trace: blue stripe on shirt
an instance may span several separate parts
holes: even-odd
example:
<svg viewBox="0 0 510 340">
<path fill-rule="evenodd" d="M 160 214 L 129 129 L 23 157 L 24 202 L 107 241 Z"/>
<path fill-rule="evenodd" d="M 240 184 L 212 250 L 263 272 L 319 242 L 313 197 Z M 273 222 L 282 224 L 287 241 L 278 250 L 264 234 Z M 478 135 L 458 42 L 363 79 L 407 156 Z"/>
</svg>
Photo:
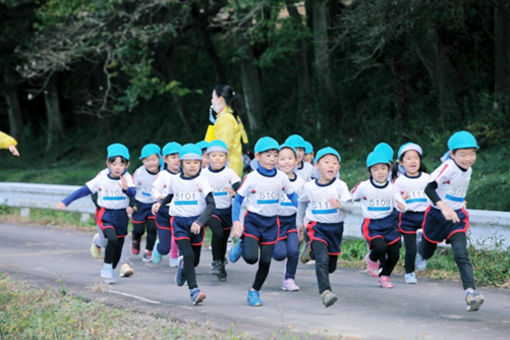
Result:
<svg viewBox="0 0 510 340">
<path fill-rule="evenodd" d="M 318 214 L 330 214 L 335 213 L 339 210 L 335 209 L 318 209 L 316 210 L 312 210 L 312 213 L 317 215 Z"/>
<path fill-rule="evenodd" d="M 458 197 L 447 194 L 445 197 L 446 198 L 452 201 L 458 202 L 462 202 L 466 199 L 463 197 Z"/>
<path fill-rule="evenodd" d="M 391 207 L 368 207 L 367 210 L 370 211 L 386 211 L 391 209 Z"/>
<path fill-rule="evenodd" d="M 281 202 L 281 206 L 292 207 L 294 206 L 292 202 Z"/>
<path fill-rule="evenodd" d="M 146 196 L 150 197 L 151 195 L 151 194 L 146 192 L 142 192 L 143 195 Z"/>
<path fill-rule="evenodd" d="M 426 203 L 427 201 L 427 199 L 425 198 L 412 198 L 414 199 L 409 199 L 405 200 L 405 203 Z"/>
<path fill-rule="evenodd" d="M 257 200 L 257 204 L 263 205 L 264 204 L 278 204 L 279 202 L 279 200 L 277 199 L 273 200 Z"/>
<path fill-rule="evenodd" d="M 214 191 L 213 196 L 227 196 L 228 194 L 228 192 L 215 192 Z"/>
<path fill-rule="evenodd" d="M 197 205 L 198 203 L 198 201 L 196 200 L 192 201 L 175 201 L 175 205 Z"/>
<path fill-rule="evenodd" d="M 103 200 L 110 201 L 115 201 L 127 199 L 127 197 L 125 196 L 105 196 L 104 195 Z"/>
</svg>

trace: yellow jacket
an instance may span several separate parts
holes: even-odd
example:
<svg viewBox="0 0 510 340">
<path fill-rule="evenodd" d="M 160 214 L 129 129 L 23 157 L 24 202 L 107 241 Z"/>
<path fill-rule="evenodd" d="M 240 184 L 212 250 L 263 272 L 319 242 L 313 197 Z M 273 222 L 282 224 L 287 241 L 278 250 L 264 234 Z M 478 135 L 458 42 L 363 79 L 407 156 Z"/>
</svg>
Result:
<svg viewBox="0 0 510 340">
<path fill-rule="evenodd" d="M 14 145 L 15 146 L 17 145 L 17 141 L 12 137 L 0 131 L 0 148 L 5 149 L 9 148 L 10 145 Z"/>
<path fill-rule="evenodd" d="M 222 140 L 227 144 L 228 152 L 229 167 L 231 168 L 242 178 L 243 171 L 242 150 L 242 143 L 248 143 L 247 135 L 241 120 L 234 117 L 232 109 L 227 105 L 217 116 L 217 119 L 214 125 L 214 136 L 207 136 L 206 141 L 210 142 L 211 140 L 216 139 Z"/>
</svg>

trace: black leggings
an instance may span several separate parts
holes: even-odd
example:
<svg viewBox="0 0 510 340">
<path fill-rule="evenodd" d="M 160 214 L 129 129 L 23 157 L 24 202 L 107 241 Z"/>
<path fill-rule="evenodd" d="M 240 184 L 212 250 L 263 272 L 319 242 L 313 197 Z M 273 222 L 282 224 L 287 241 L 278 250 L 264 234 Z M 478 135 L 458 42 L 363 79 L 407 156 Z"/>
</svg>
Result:
<svg viewBox="0 0 510 340">
<path fill-rule="evenodd" d="M 201 251 L 201 245 L 192 246 L 190 240 L 184 239 L 180 240 L 176 240 L 179 249 L 179 253 L 183 256 L 183 269 L 185 278 L 186 278 L 189 289 L 198 287 L 196 280 L 195 270 L 194 268 L 199 264 Z"/>
<path fill-rule="evenodd" d="M 405 249 L 405 272 L 407 273 L 411 273 L 415 271 L 415 262 L 417 249 L 416 248 L 416 234 L 414 233 L 409 234 L 405 233 L 406 234 L 403 234 Z"/>
<path fill-rule="evenodd" d="M 274 244 L 268 245 L 259 245 L 259 243 L 256 239 L 249 237 L 245 237 L 243 241 L 243 253 L 242 255 L 245 261 L 249 264 L 255 264 L 258 259 L 259 263 L 258 268 L 252 288 L 258 291 L 261 289 L 264 282 L 268 275 L 273 253 L 274 249 Z M 259 257 L 259 247 L 260 249 L 260 260 Z"/>
<path fill-rule="evenodd" d="M 328 255 L 328 247 L 325 243 L 318 241 L 312 241 L 311 245 L 314 253 L 316 263 L 315 266 L 317 280 L 318 284 L 319 292 L 320 294 L 326 290 L 331 290 L 329 279 L 329 274 L 334 272 L 337 267 L 338 255 Z"/>
<path fill-rule="evenodd" d="M 140 241 L 146 229 L 147 231 L 147 240 L 145 249 L 153 251 L 152 250 L 156 241 L 157 235 L 157 229 L 155 219 L 148 219 L 143 223 L 133 223 L 133 232 L 132 230 L 133 241 Z"/>
<path fill-rule="evenodd" d="M 207 221 L 207 226 L 211 229 L 212 233 L 212 239 L 211 243 L 213 260 L 217 260 L 224 261 L 227 247 L 227 243 L 230 233 L 230 229 L 226 230 L 223 230 L 223 226 L 221 222 L 216 218 L 212 217 Z"/>
<path fill-rule="evenodd" d="M 475 289 L 474 279 L 472 266 L 467 251 L 467 239 L 465 233 L 457 233 L 448 238 L 452 248 L 454 259 L 458 267 L 464 289 L 471 288 Z M 420 253 L 424 259 L 429 259 L 434 254 L 437 244 L 429 242 L 424 238 L 420 244 Z"/>
<path fill-rule="evenodd" d="M 399 250 L 401 246 L 401 242 L 400 240 L 395 243 L 389 246 L 384 239 L 380 238 L 374 238 L 370 243 L 371 252 L 369 256 L 371 261 L 381 261 L 385 260 L 382 270 L 379 276 L 390 276 L 399 259 L 400 255 Z"/>
<path fill-rule="evenodd" d="M 103 232 L 108 241 L 105 250 L 105 254 L 104 263 L 113 265 L 111 266 L 115 269 L 120 259 L 124 242 L 124 238 L 118 238 L 118 236 L 114 229 L 110 228 L 106 228 Z"/>
</svg>

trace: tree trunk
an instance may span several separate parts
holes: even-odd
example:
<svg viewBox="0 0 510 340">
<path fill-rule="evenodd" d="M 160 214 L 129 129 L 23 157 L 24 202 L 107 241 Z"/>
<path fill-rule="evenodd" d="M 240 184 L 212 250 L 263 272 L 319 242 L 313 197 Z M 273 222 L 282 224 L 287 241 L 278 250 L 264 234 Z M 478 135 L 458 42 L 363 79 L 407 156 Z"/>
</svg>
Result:
<svg viewBox="0 0 510 340">
<path fill-rule="evenodd" d="M 495 23 L 495 91 L 497 100 L 501 100 L 501 106 L 505 112 L 509 112 L 510 96 L 510 0 L 497 0 L 495 3 L 494 17 Z"/>
<path fill-rule="evenodd" d="M 408 129 L 409 113 L 409 91 L 408 91 L 406 75 L 407 73 L 406 66 L 400 55 L 392 55 L 392 62 L 390 63 L 391 69 L 393 76 L 393 84 L 395 96 L 395 111 L 394 120 L 397 124 L 401 124 L 406 131 Z"/>
<path fill-rule="evenodd" d="M 54 79 L 51 79 L 46 88 L 44 92 L 45 103 L 47 115 L 47 135 L 46 152 L 50 151 L 56 143 L 60 140 L 63 133 L 62 121 L 57 88 Z"/>
<path fill-rule="evenodd" d="M 17 139 L 21 136 L 22 123 L 22 119 L 16 82 L 15 77 L 11 69 L 7 65 L 4 70 L 5 95 L 5 99 L 7 104 L 8 111 L 9 127 L 9 134 Z"/>
<path fill-rule="evenodd" d="M 263 104 L 262 103 L 260 80 L 258 70 L 255 64 L 255 59 L 252 46 L 248 46 L 244 57 L 240 64 L 241 72 L 241 77 L 245 106 L 248 119 L 250 134 L 254 134 L 260 126 L 259 124 L 261 121 Z"/>
</svg>

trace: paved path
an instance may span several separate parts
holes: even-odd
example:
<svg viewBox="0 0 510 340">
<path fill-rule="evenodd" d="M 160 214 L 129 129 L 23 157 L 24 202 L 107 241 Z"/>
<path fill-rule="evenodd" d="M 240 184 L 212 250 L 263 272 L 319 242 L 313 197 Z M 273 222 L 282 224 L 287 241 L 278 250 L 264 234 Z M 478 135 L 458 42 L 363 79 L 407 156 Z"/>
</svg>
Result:
<svg viewBox="0 0 510 340">
<path fill-rule="evenodd" d="M 312 334 L 312 339 L 320 336 L 377 339 L 510 339 L 510 290 L 494 289 L 480 289 L 487 300 L 478 313 L 464 312 L 463 292 L 459 282 L 454 282 L 422 279 L 417 286 L 404 286 L 402 275 L 394 275 L 395 288 L 391 290 L 378 289 L 374 280 L 361 270 L 339 268 L 331 277 L 333 289 L 339 297 L 338 302 L 329 308 L 324 308 L 319 298 L 313 266 L 299 265 L 296 282 L 301 286 L 301 291 L 292 293 L 280 291 L 284 268 L 283 263 L 273 262 L 269 276 L 261 292 L 261 297 L 265 305 L 257 308 L 247 306 L 246 294 L 253 280 L 256 268 L 241 261 L 227 266 L 228 280 L 222 283 L 208 273 L 211 256 L 209 249 L 203 250 L 201 263 L 197 269 L 198 284 L 208 295 L 202 306 L 191 306 L 187 288 L 174 285 L 175 269 L 168 268 L 166 256 L 160 265 L 142 263 L 139 257 L 132 258 L 135 275 L 130 278 L 120 278 L 115 285 L 104 285 L 99 275 L 102 262 L 91 259 L 88 253 L 92 234 L 83 232 L 36 226 L 16 225 L 0 223 L 0 271 L 7 272 L 40 287 L 47 285 L 60 286 L 59 279 L 64 280 L 67 290 L 72 294 L 106 303 L 154 313 L 169 318 L 192 321 L 218 329 L 244 332 L 252 336 L 263 337 L 285 333 Z"/>
</svg>

